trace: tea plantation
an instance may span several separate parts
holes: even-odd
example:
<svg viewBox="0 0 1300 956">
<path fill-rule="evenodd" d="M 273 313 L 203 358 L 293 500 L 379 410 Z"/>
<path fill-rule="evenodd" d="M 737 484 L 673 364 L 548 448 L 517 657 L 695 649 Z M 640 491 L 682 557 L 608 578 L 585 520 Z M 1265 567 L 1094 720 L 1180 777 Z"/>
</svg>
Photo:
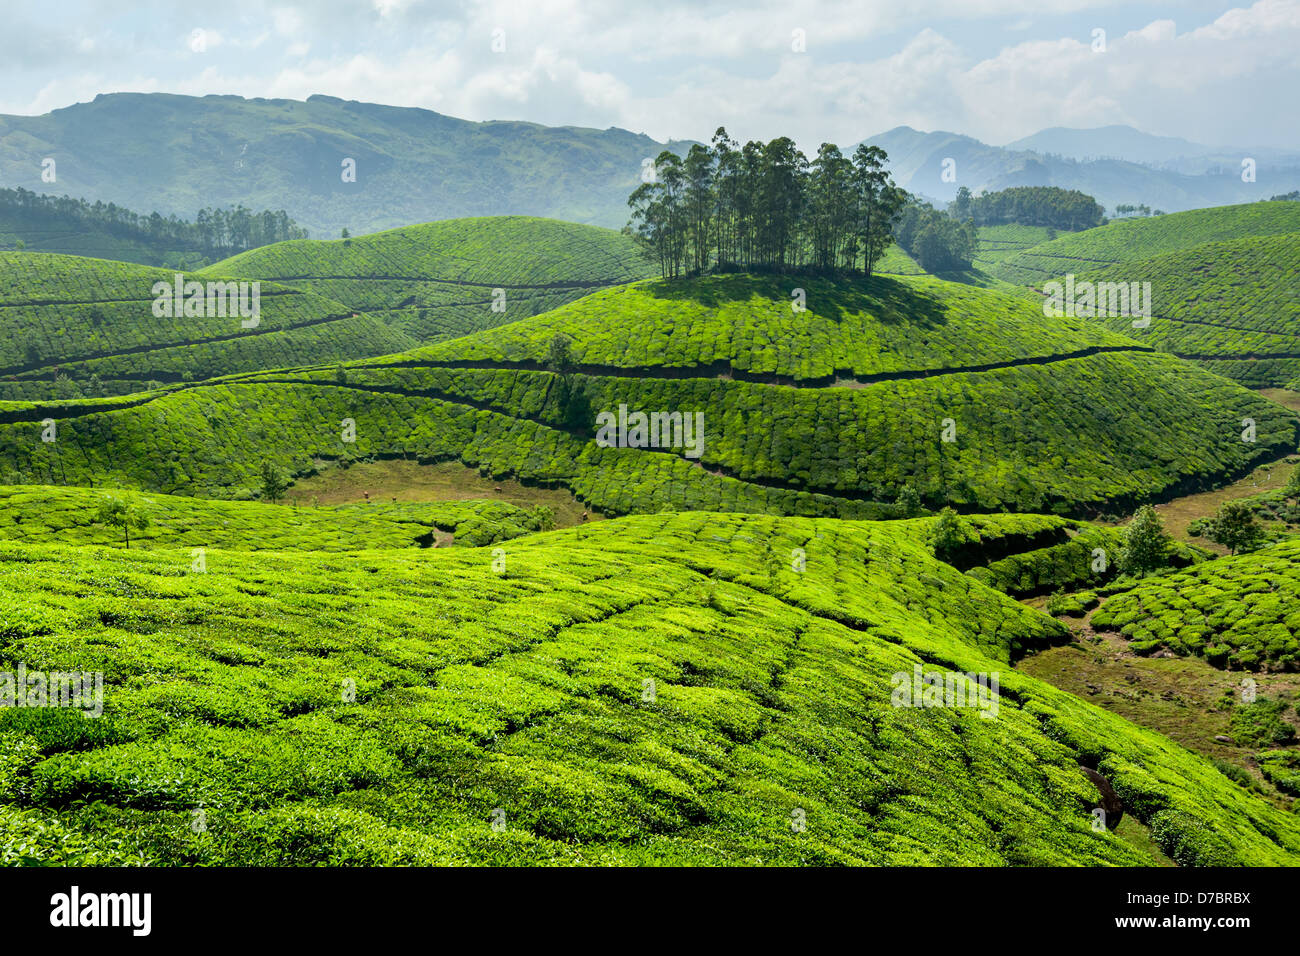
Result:
<svg viewBox="0 0 1300 956">
<path fill-rule="evenodd" d="M 1091 618 L 1096 630 L 1118 630 L 1128 638 L 1135 653 L 1149 654 L 1163 648 L 1176 654 L 1200 656 L 1217 667 L 1254 670 L 1300 670 L 1300 539 L 1292 538 L 1252 553 L 1217 559 L 1179 572 L 1149 578 L 1110 598 Z"/>
<path fill-rule="evenodd" d="M 337 300 L 421 341 L 462 334 L 547 311 L 597 289 L 645 278 L 655 270 L 632 239 L 612 230 L 532 217 L 515 216 L 456 219 L 400 228 L 346 240 L 292 240 L 252 250 L 207 268 L 208 274 L 272 280 Z"/>
<path fill-rule="evenodd" d="M 0 659 L 6 667 L 105 673 L 104 716 L 94 721 L 66 709 L 8 709 L 0 714 L 0 849 L 4 862 L 250 865 L 371 864 L 905 864 L 1140 865 L 1155 862 L 1146 845 L 1091 826 L 1099 793 L 1080 765 L 1098 770 L 1166 856 L 1183 865 L 1300 864 L 1300 819 L 1237 786 L 1206 759 L 1011 668 L 1014 655 L 1064 639 L 1063 627 L 931 558 L 921 522 L 871 523 L 695 513 L 630 518 L 513 540 L 495 552 L 488 549 L 376 550 L 350 556 L 209 550 L 206 573 L 191 573 L 188 552 L 0 543 Z M 996 719 L 976 708 L 892 706 L 893 685 L 916 669 L 1001 676 Z"/>
<path fill-rule="evenodd" d="M 124 543 L 123 531 L 96 521 L 97 509 L 106 498 L 118 498 L 149 518 L 149 526 L 130 531 L 131 548 L 194 547 L 245 550 L 281 550 L 346 551 L 394 547 L 436 547 L 439 530 L 450 544 L 481 546 L 542 529 L 535 513 L 498 501 L 456 501 L 436 503 L 373 503 L 311 507 L 295 507 L 261 502 L 208 500 L 128 491 L 40 486 L 0 486 L 0 539 L 39 543 L 57 542 L 67 545 L 116 545 Z"/>
<path fill-rule="evenodd" d="M 717 280 L 745 305 L 709 307 L 710 279 L 680 309 L 679 347 L 666 344 L 673 310 L 628 311 L 599 337 L 584 304 L 571 305 L 575 324 L 547 315 L 450 344 L 344 367 L 258 373 L 116 401 L 0 408 L 0 482 L 105 485 L 216 497 L 247 497 L 265 459 L 304 475 L 318 458 L 399 455 L 430 461 L 457 459 L 487 474 L 563 487 L 608 514 L 697 509 L 869 518 L 893 516 L 898 495 L 910 483 L 931 508 L 950 504 L 967 511 L 1020 510 L 1088 514 L 1127 509 L 1138 499 L 1216 483 L 1296 444 L 1299 425 L 1287 410 L 1219 377 L 1106 332 L 1036 318 L 1017 300 L 931 278 L 877 280 L 864 287 L 810 285 L 809 312 L 781 314 L 781 290 L 744 278 Z M 620 408 L 702 413 L 705 435 L 698 459 L 685 448 L 603 448 L 595 442 L 595 415 Z M 572 335 L 583 372 L 572 375 L 538 370 L 557 331 Z M 840 312 L 841 326 L 815 311 L 835 299 L 847 304 L 902 298 L 911 312 Z M 862 378 L 790 388 L 780 377 L 831 371 Z M 669 361 L 703 363 L 685 369 L 646 366 L 660 340 Z M 597 295 L 645 302 L 658 285 Z M 753 344 L 779 335 L 799 347 L 758 351 Z M 1242 441 L 1242 419 L 1256 422 L 1255 442 Z M 871 341 L 893 344 L 896 356 L 859 345 Z M 58 440 L 45 441 L 47 417 L 57 422 Z M 355 442 L 342 439 L 348 419 L 355 423 Z M 998 335 L 998 314 L 1017 334 Z M 441 365 L 439 353 L 469 356 Z M 502 353 L 519 359 L 471 358 Z"/>
<path fill-rule="evenodd" d="M 1077 282 L 1151 282 L 1152 322 L 1146 329 L 1133 328 L 1130 317 L 1100 318 L 1100 322 L 1143 343 L 1197 362 L 1202 366 L 1253 388 L 1285 386 L 1300 373 L 1300 232 L 1206 243 L 1184 250 L 1078 275 Z"/>
<path fill-rule="evenodd" d="M 1146 218 L 1117 220 L 1082 232 L 1065 234 L 1004 259 L 991 270 L 997 277 L 1016 284 L 1040 286 L 1047 280 L 1071 273 L 1077 274 L 1119 263 L 1129 263 L 1191 248 L 1203 243 L 1300 232 L 1300 204 L 1287 201 L 1268 201 L 1200 209 Z"/>
<path fill-rule="evenodd" d="M 260 312 L 255 325 L 244 327 L 232 304 L 225 317 L 155 317 L 153 286 L 158 282 L 175 283 L 172 271 L 119 262 L 41 253 L 0 252 L 0 398 L 29 399 L 126 393 L 141 390 L 150 382 L 197 381 L 233 372 L 369 356 L 397 351 L 413 341 L 368 317 L 355 315 L 339 303 L 312 293 L 265 283 L 260 290 Z M 56 374 L 71 381 L 64 391 L 55 382 Z"/>
</svg>

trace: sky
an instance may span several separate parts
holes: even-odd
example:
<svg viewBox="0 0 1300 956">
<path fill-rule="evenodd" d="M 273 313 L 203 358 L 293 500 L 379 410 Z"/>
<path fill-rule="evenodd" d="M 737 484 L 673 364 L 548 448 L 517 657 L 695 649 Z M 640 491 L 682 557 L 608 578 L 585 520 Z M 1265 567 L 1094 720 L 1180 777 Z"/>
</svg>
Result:
<svg viewBox="0 0 1300 956">
<path fill-rule="evenodd" d="M 823 141 L 849 144 L 900 125 L 965 133 L 998 146 L 1052 125 L 1087 128 L 1117 124 L 1212 145 L 1300 148 L 1295 96 L 1300 86 L 1300 0 L 1145 2 L 1091 0 L 759 0 L 739 6 L 707 0 L 440 2 L 429 0 L 319 0 L 307 4 L 266 0 L 82 0 L 9 1 L 0 40 L 0 113 L 38 114 L 111 92 L 211 93 L 302 99 L 314 93 L 401 106 L 418 106 L 470 120 L 507 119 L 644 132 L 657 139 L 708 139 L 719 124 L 740 140 L 789 135 L 809 154 Z"/>
</svg>

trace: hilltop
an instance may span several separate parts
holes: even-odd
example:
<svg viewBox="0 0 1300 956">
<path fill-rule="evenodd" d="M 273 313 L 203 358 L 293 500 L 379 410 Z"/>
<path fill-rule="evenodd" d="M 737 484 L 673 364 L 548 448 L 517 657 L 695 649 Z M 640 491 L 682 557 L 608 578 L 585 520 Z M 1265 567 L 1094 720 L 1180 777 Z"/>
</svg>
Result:
<svg viewBox="0 0 1300 956">
<path fill-rule="evenodd" d="M 1089 323 L 1048 319 L 1030 302 L 928 277 L 806 281 L 807 312 L 793 313 L 788 286 L 775 278 L 741 277 L 647 282 L 602 292 L 540 316 L 411 352 L 343 365 L 259 372 L 118 400 L 13 407 L 0 415 L 0 481 L 117 484 L 152 490 L 241 498 L 255 485 L 259 463 L 268 458 L 301 475 L 319 458 L 409 455 L 425 461 L 459 460 L 485 474 L 565 487 L 593 507 L 616 514 L 676 508 L 867 517 L 889 516 L 906 484 L 932 506 L 952 503 L 964 511 L 1047 510 L 1080 513 L 1129 509 L 1134 501 L 1221 482 L 1296 444 L 1298 424 L 1289 412 L 1239 386 Z M 601 447 L 594 439 L 597 414 L 621 408 L 703 415 L 705 436 L 697 459 L 684 447 Z M 548 371 L 546 360 L 557 333 L 570 336 L 575 369 Z M 76 453 L 40 440 L 40 421 L 51 416 Z M 1242 442 L 1240 420 L 1256 420 L 1256 442 Z M 356 422 L 355 443 L 341 438 L 344 419 Z"/>
<path fill-rule="evenodd" d="M 0 544 L 0 600 L 6 608 L 6 653 L 53 668 L 103 670 L 105 717 L 91 722 L 66 709 L 8 709 L 0 715 L 9 745 L 0 768 L 0 831 L 38 862 L 248 865 L 496 863 L 678 864 L 1293 865 L 1300 861 L 1300 819 L 1241 789 L 1204 758 L 1012 668 L 1017 654 L 1063 640 L 1063 627 L 930 557 L 925 522 L 868 523 L 696 514 L 640 517 L 514 540 L 500 550 L 370 551 L 345 564 L 335 556 L 209 551 L 205 573 L 189 573 L 190 553 Z M 899 690 L 918 671 L 955 682 L 966 707 L 900 706 Z M 1102 776 L 1122 802 L 1124 817 L 1093 827 L 1099 792 L 1083 768 Z M 188 825 L 202 808 L 204 828 Z"/>
<path fill-rule="evenodd" d="M 210 266 L 205 273 L 274 281 L 327 296 L 373 317 L 419 341 L 477 330 L 546 311 L 596 289 L 648 277 L 654 269 L 634 239 L 611 230 L 546 219 L 523 217 L 490 217 L 454 220 L 410 226 L 346 240 L 295 240 L 255 249 Z"/>
</svg>

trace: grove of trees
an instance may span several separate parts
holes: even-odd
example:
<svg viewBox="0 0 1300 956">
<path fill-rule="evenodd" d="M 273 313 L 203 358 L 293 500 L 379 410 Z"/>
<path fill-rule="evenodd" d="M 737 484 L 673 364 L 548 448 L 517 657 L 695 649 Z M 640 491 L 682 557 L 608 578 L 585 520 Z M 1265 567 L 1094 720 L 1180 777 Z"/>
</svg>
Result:
<svg viewBox="0 0 1300 956">
<path fill-rule="evenodd" d="M 893 228 L 907 194 L 893 183 L 885 167 L 887 156 L 879 147 L 861 145 L 848 157 L 835 144 L 823 143 L 812 162 L 786 137 L 740 145 L 719 127 L 709 148 L 695 143 L 684 158 L 666 150 L 656 158 L 652 173 L 628 198 L 633 218 L 628 228 L 645 243 L 657 259 L 665 278 L 716 270 L 783 271 L 802 269 L 871 272 L 893 239 Z"/>
<path fill-rule="evenodd" d="M 973 196 L 968 187 L 961 187 L 948 210 L 951 217 L 961 222 L 972 220 L 976 226 L 1015 224 L 1050 227 L 1055 229 L 1078 231 L 1102 225 L 1105 210 L 1093 197 L 1080 191 L 1047 186 L 1023 186 Z"/>
<path fill-rule="evenodd" d="M 307 238 L 307 231 L 296 224 L 284 210 L 256 212 L 241 205 L 228 209 L 206 208 L 199 211 L 194 222 L 155 213 L 145 216 L 112 203 L 43 195 L 21 188 L 0 190 L 0 215 L 18 222 L 29 222 L 34 226 L 63 225 L 80 230 L 98 230 L 123 239 L 134 239 L 177 250 L 198 252 L 212 260 L 283 240 Z"/>
</svg>

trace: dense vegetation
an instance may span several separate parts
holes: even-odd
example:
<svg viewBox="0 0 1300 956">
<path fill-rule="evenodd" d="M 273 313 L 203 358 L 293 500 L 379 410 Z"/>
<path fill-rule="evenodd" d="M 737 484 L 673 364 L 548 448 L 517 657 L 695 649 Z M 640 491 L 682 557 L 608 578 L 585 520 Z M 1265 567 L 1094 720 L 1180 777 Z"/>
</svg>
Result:
<svg viewBox="0 0 1300 956">
<path fill-rule="evenodd" d="M 833 144 L 823 144 L 811 163 L 788 137 L 739 145 L 719 127 L 710 147 L 695 143 L 683 159 L 670 150 L 662 152 L 627 201 L 632 210 L 632 229 L 657 259 L 663 277 L 703 274 L 713 269 L 790 271 L 807 266 L 826 271 L 859 269 L 869 276 L 893 238 L 893 225 L 906 197 L 889 179 L 884 151 L 862 144 L 848 158 Z"/>
<path fill-rule="evenodd" d="M 969 268 L 978 253 L 978 235 L 974 223 L 968 219 L 959 221 L 935 209 L 928 203 L 911 198 L 902 208 L 895 232 L 898 244 L 903 248 L 928 272 L 951 272 Z"/>
<path fill-rule="evenodd" d="M 243 328 L 240 317 L 155 317 L 153 284 L 174 282 L 174 272 L 131 264 L 61 255 L 0 252 L 0 398 L 33 400 L 116 394 L 139 390 L 151 382 L 195 381 L 235 372 L 383 354 L 405 348 L 413 341 L 368 316 L 356 316 L 336 301 L 308 292 L 264 282 L 260 289 L 260 313 L 256 326 Z"/>
<path fill-rule="evenodd" d="M 160 548 L 196 547 L 245 551 L 274 550 L 349 551 L 394 547 L 429 547 L 444 543 L 480 546 L 544 529 L 541 513 L 496 501 L 452 501 L 435 503 L 389 502 L 311 507 L 295 507 L 247 501 L 216 501 L 115 489 L 26 486 L 0 486 L 0 538 L 35 543 L 57 542 L 67 546 L 122 544 L 123 534 L 95 521 L 97 508 L 103 500 L 121 499 L 148 517 L 149 525 L 131 534 L 131 547 Z"/>
<path fill-rule="evenodd" d="M 1102 225 L 1104 211 L 1094 198 L 1078 190 L 1069 190 L 1048 186 L 1022 186 L 974 195 L 964 186 L 958 189 L 956 197 L 948 208 L 949 214 L 959 221 L 973 220 L 976 226 L 1016 225 L 1045 227 L 1069 231 L 1078 231 Z"/>
<path fill-rule="evenodd" d="M 1184 865 L 1300 863 L 1300 820 L 1238 787 L 1207 761 L 1162 738 L 1011 669 L 1013 656 L 1064 638 L 1061 626 L 935 561 L 912 526 L 694 514 L 635 518 L 511 541 L 496 558 L 486 550 L 370 551 L 345 562 L 334 556 L 209 551 L 206 573 L 191 573 L 189 553 L 0 544 L 0 587 L 6 622 L 0 658 L 33 668 L 105 672 L 104 717 L 91 721 L 65 709 L 13 709 L 0 715 L 0 848 L 39 862 L 265 865 L 412 863 L 1019 864 L 1152 864 L 1153 850 L 1091 825 L 1099 794 L 1079 765 L 1097 768 L 1167 856 Z M 974 708 L 891 707 L 892 675 L 917 668 L 1001 675 L 997 720 Z M 795 548 L 806 552 L 803 572 L 788 561 Z"/>
<path fill-rule="evenodd" d="M 1134 652 L 1148 654 L 1162 648 L 1177 654 L 1199 656 L 1216 666 L 1230 668 L 1300 670 L 1300 539 L 1291 539 L 1249 554 L 1217 559 L 1179 572 L 1145 579 L 1129 590 L 1110 598 L 1091 618 L 1094 628 L 1118 630 L 1130 639 Z"/>
<path fill-rule="evenodd" d="M 349 240 L 288 242 L 246 253 L 210 267 L 209 273 L 272 280 L 334 299 L 420 342 L 506 323 L 551 309 L 597 289 L 648 277 L 653 269 L 633 239 L 609 230 L 529 217 L 496 217 L 445 221 L 396 229 Z"/>
<path fill-rule="evenodd" d="M 997 276 L 1013 283 L 1040 286 L 1047 280 L 1070 273 L 1079 273 L 1120 263 L 1128 263 L 1191 248 L 1203 243 L 1300 232 L 1300 204 L 1279 201 L 1200 209 L 1145 219 L 1114 221 L 1098 228 L 1061 236 L 1006 259 L 993 270 Z"/>
<path fill-rule="evenodd" d="M 873 517 L 892 515 L 903 488 L 910 484 L 930 508 L 951 503 L 963 511 L 1052 510 L 1081 514 L 1128 509 L 1135 500 L 1221 480 L 1296 442 L 1297 422 L 1284 408 L 1164 354 L 1141 351 L 1110 333 L 1017 315 L 1018 301 L 929 278 L 811 287 L 813 309 L 843 303 L 861 314 L 842 317 L 851 337 L 838 338 L 833 323 L 811 312 L 783 313 L 760 281 L 732 278 L 679 287 L 707 306 L 712 282 L 739 282 L 730 295 L 748 306 L 739 310 L 646 309 L 640 326 L 691 349 L 679 371 L 640 367 L 642 353 L 572 351 L 579 362 L 603 359 L 611 364 L 558 373 L 544 369 L 548 347 L 568 327 L 543 316 L 517 325 L 544 331 L 518 346 L 534 357 L 529 362 L 440 358 L 438 352 L 470 356 L 473 343 L 515 339 L 515 328 L 414 354 L 336 367 L 254 374 L 124 402 L 11 409 L 0 424 L 0 479 L 8 483 L 121 484 L 150 490 L 241 497 L 257 487 L 256 468 L 268 457 L 293 473 L 306 473 L 316 458 L 405 454 L 425 460 L 457 459 L 486 473 L 563 486 L 602 511 L 617 513 L 682 508 Z M 600 448 L 594 440 L 594 415 L 623 405 L 636 409 L 702 413 L 706 435 L 698 460 L 681 449 Z M 858 368 L 864 377 L 787 387 L 770 375 Z M 1001 308 L 1020 339 L 944 337 L 949 327 L 987 330 Z M 882 370 L 874 353 L 854 345 L 874 338 L 904 352 Z M 59 420 L 60 442 L 42 443 L 40 421 L 48 415 Z M 759 335 L 807 349 L 755 351 Z M 732 365 L 750 354 L 760 361 L 749 381 Z M 343 419 L 358 423 L 355 445 L 340 440 Z M 1240 420 L 1256 420 L 1256 442 L 1242 442 Z M 642 301 L 654 284 L 618 293 Z M 636 310 L 623 323 L 603 318 L 609 328 L 634 327 Z M 1137 411 L 1122 396 L 1141 393 L 1145 398 Z M 695 313 L 691 326 L 670 320 Z M 870 312 L 891 303 L 898 312 Z"/>
<path fill-rule="evenodd" d="M 1134 329 L 1128 317 L 1100 318 L 1101 322 L 1153 346 L 1193 360 L 1215 372 L 1234 379 L 1250 387 L 1281 387 L 1300 374 L 1300 232 L 1202 243 L 1191 248 L 1092 271 L 1081 272 L 1075 282 L 1151 282 L 1153 320 L 1148 328 Z"/>
<path fill-rule="evenodd" d="M 283 210 L 258 212 L 239 205 L 229 208 L 201 208 L 193 222 L 171 215 L 166 217 L 156 212 L 146 216 L 110 203 L 40 194 L 19 188 L 0 190 L 0 243 L 36 251 L 73 254 L 159 265 L 192 267 L 249 249 L 286 240 L 305 238 L 307 234 Z"/>
</svg>

